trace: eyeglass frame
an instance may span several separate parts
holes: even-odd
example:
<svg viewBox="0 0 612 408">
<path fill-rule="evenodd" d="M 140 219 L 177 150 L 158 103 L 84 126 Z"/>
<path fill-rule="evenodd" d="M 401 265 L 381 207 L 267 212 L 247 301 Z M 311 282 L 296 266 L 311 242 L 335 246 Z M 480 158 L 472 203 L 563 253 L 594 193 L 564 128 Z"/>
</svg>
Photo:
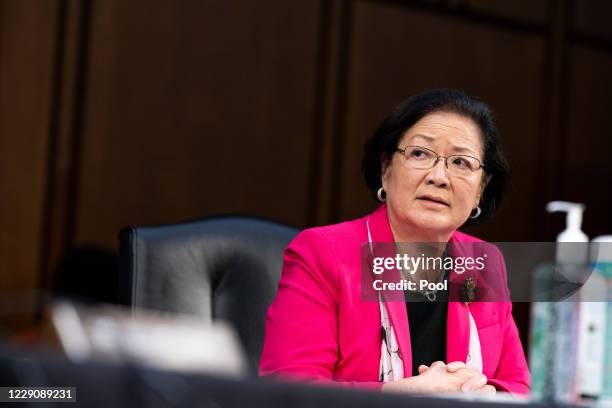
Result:
<svg viewBox="0 0 612 408">
<path fill-rule="evenodd" d="M 409 159 L 405 154 L 406 149 L 410 147 L 414 147 L 423 149 L 428 151 L 432 153 L 436 156 L 436 159 L 431 167 L 427 168 L 422 168 L 423 170 L 430 169 L 434 168 L 440 160 L 442 158 L 444 158 L 445 169 L 449 170 L 448 163 L 448 159 L 452 157 L 467 157 L 471 158 L 475 160 L 479 163 L 479 167 L 473 170 L 471 170 L 469 174 L 472 174 L 481 169 L 487 169 L 481 160 L 473 156 L 463 154 L 446 156 L 439 155 L 438 153 L 428 148 L 422 146 L 414 145 L 409 145 L 402 148 L 396 147 L 396 152 L 401 153 L 404 158 L 408 160 Z"/>
</svg>

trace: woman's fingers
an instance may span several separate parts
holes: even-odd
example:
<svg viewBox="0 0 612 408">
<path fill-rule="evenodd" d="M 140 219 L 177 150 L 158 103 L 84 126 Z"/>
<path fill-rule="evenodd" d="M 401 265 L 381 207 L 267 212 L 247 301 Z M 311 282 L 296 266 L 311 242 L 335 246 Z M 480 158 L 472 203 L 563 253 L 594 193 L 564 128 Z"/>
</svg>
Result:
<svg viewBox="0 0 612 408">
<path fill-rule="evenodd" d="M 466 366 L 464 362 L 460 361 L 455 361 L 448 364 L 447 365 L 447 371 L 451 373 L 455 372 L 462 368 L 465 368 Z"/>
<path fill-rule="evenodd" d="M 418 371 L 420 375 L 421 374 L 423 373 L 429 369 L 429 367 L 425 365 L 421 365 L 418 367 Z"/>
<path fill-rule="evenodd" d="M 466 367 L 465 363 L 461 361 L 456 361 L 450 363 L 446 365 L 447 372 L 452 373 L 453 373 L 461 369 Z M 419 365 L 418 370 L 419 374 L 421 374 L 428 370 L 430 367 L 426 365 Z M 432 363 L 431 368 L 440 366 L 444 366 L 444 364 L 441 360 L 436 362 Z"/>
<path fill-rule="evenodd" d="M 461 387 L 462 392 L 470 392 L 475 391 L 486 385 L 487 379 L 487 377 L 481 374 L 472 377 L 465 382 Z"/>
<path fill-rule="evenodd" d="M 497 390 L 496 390 L 494 386 L 487 384 L 485 385 L 474 392 L 489 394 L 495 394 Z"/>
<path fill-rule="evenodd" d="M 435 362 L 431 364 L 430 368 L 445 367 L 446 366 L 444 362 L 442 361 L 435 361 Z"/>
</svg>

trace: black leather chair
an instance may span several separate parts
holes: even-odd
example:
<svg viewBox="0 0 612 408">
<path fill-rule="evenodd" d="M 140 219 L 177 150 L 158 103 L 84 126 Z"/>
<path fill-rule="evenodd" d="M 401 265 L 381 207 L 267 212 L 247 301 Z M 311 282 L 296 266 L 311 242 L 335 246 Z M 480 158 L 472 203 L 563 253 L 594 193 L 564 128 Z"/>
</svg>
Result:
<svg viewBox="0 0 612 408">
<path fill-rule="evenodd" d="M 285 247 L 299 233 L 296 229 L 267 220 L 244 216 L 220 216 L 178 224 L 137 228 L 124 228 L 120 234 L 120 291 L 123 303 L 135 307 L 199 316 L 206 320 L 223 319 L 233 324 L 245 348 L 250 365 L 254 370 L 258 366 L 263 345 L 265 326 L 265 314 L 276 293 L 282 265 L 282 255 Z"/>
</svg>

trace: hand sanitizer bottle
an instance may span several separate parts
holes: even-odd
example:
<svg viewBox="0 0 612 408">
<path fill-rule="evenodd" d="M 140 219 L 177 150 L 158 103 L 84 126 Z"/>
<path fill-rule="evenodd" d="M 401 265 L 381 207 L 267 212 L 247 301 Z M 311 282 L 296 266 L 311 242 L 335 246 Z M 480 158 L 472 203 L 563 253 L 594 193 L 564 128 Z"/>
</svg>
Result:
<svg viewBox="0 0 612 408">
<path fill-rule="evenodd" d="M 606 269 L 612 269 L 612 236 L 604 236 L 593 239 L 591 249 L 591 263 L 587 271 L 590 275 L 579 292 L 578 339 L 577 364 L 577 392 L 582 398 L 597 399 L 601 397 L 605 376 L 604 372 L 605 366 L 606 324 L 608 309 L 608 284 L 610 276 L 606 276 Z"/>
<path fill-rule="evenodd" d="M 596 372 L 603 377 L 597 380 L 601 387 L 600 400 L 607 406 L 612 405 L 612 235 L 598 237 L 593 240 L 592 248 L 593 274 L 598 276 L 605 281 L 604 287 L 606 292 L 604 307 L 605 316 L 603 317 L 602 332 L 595 342 L 595 354 L 593 360 L 597 357 L 603 347 L 603 356 L 601 356 L 601 372 Z M 603 345 L 599 345 L 599 341 L 603 341 Z"/>
<path fill-rule="evenodd" d="M 545 309 L 546 322 L 542 328 L 546 352 L 541 365 L 544 367 L 542 397 L 547 400 L 564 403 L 570 403 L 577 402 L 578 397 L 576 385 L 577 373 L 577 337 L 579 308 L 578 295 L 574 294 L 566 298 L 558 299 L 549 299 L 549 303 L 535 304 L 535 315 L 542 315 L 542 311 L 537 308 Z M 555 280 L 579 283 L 583 283 L 586 279 L 585 274 L 588 258 L 588 237 L 581 230 L 582 215 L 585 208 L 583 204 L 558 201 L 549 202 L 546 208 L 548 212 L 563 211 L 567 213 L 566 229 L 557 236 L 556 263 L 554 270 L 556 276 Z"/>
</svg>

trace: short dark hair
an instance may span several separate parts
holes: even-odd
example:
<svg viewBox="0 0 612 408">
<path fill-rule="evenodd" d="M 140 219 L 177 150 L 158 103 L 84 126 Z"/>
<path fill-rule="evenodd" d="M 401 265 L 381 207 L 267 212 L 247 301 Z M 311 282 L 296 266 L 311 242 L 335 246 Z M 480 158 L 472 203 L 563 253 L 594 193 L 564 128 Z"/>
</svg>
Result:
<svg viewBox="0 0 612 408">
<path fill-rule="evenodd" d="M 509 174 L 509 165 L 503 153 L 499 134 L 490 108 L 482 101 L 456 89 L 433 89 L 413 96 L 405 100 L 381 123 L 376 131 L 365 143 L 362 170 L 365 181 L 375 199 L 377 190 L 381 187 L 381 169 L 383 161 L 390 160 L 397 148 L 400 140 L 406 131 L 426 115 L 437 112 L 444 112 L 455 113 L 472 120 L 480 130 L 484 147 L 484 172 L 491 178 L 482 195 L 480 205 L 482 212 L 476 220 L 468 219 L 467 224 L 475 221 L 479 222 L 493 217 L 500 206 Z"/>
</svg>

